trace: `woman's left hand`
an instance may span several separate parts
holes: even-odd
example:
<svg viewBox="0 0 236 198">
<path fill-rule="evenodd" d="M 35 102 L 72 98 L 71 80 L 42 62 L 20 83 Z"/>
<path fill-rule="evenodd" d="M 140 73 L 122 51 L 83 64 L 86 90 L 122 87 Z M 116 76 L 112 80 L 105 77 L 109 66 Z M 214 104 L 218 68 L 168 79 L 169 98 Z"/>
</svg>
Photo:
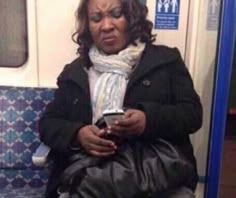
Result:
<svg viewBox="0 0 236 198">
<path fill-rule="evenodd" d="M 133 109 L 128 109 L 125 113 L 125 118 L 121 120 L 116 120 L 112 126 L 108 129 L 111 133 L 122 136 L 129 135 L 140 135 L 144 132 L 146 125 L 146 116 L 144 112 L 139 110 Z"/>
</svg>

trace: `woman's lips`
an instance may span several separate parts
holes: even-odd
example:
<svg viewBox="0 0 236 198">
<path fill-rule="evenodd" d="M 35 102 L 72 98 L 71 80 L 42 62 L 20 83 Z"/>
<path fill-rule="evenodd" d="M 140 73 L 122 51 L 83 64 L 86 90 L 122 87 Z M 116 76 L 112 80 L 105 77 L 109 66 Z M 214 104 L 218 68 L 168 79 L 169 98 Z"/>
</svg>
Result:
<svg viewBox="0 0 236 198">
<path fill-rule="evenodd" d="M 115 36 L 111 36 L 107 37 L 103 37 L 103 39 L 102 39 L 104 43 L 111 44 L 113 44 L 115 42 L 116 38 Z"/>
</svg>

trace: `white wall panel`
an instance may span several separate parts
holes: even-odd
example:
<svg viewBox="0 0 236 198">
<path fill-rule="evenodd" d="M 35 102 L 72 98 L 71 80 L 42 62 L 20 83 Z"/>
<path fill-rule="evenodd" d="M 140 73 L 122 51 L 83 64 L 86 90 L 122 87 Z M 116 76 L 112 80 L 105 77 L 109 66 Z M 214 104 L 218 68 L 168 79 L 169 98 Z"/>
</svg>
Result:
<svg viewBox="0 0 236 198">
<path fill-rule="evenodd" d="M 177 30 L 165 30 L 155 29 L 154 28 L 153 33 L 157 34 L 156 44 L 160 44 L 167 45 L 173 47 L 178 47 L 183 57 L 185 56 L 185 50 L 187 33 L 188 15 L 189 4 L 189 0 L 180 0 L 180 9 L 179 22 L 179 26 Z M 149 11 L 149 18 L 154 24 L 155 20 L 156 10 L 156 6 L 157 0 L 147 0 L 147 4 Z"/>
<path fill-rule="evenodd" d="M 37 14 L 38 40 L 39 74 L 39 86 L 46 87 L 54 87 L 56 84 L 56 78 L 63 69 L 64 65 L 72 61 L 76 56 L 76 45 L 71 41 L 71 36 L 74 31 L 75 27 L 75 12 L 78 6 L 79 0 L 49 0 L 37 0 Z"/>
</svg>

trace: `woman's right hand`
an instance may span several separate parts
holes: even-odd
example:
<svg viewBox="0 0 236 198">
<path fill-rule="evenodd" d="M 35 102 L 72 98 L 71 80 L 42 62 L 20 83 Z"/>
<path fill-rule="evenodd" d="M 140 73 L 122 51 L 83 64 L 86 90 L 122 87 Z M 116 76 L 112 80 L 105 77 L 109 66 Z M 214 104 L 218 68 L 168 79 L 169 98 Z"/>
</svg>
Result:
<svg viewBox="0 0 236 198">
<path fill-rule="evenodd" d="M 104 129 L 100 130 L 99 128 L 94 125 L 86 125 L 79 130 L 77 135 L 77 139 L 82 147 L 90 154 L 99 157 L 105 157 L 114 154 L 117 148 L 116 144 L 113 141 L 103 138 L 105 131 Z"/>
</svg>

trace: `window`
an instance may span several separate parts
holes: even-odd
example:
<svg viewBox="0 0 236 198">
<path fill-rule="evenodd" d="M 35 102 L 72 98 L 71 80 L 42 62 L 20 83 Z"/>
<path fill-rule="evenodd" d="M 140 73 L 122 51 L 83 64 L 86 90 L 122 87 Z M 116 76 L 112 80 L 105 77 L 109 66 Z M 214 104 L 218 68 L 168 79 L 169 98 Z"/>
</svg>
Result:
<svg viewBox="0 0 236 198">
<path fill-rule="evenodd" d="M 0 67 L 18 67 L 24 64 L 27 59 L 28 55 L 27 36 L 27 31 L 26 0 L 0 0 Z"/>
</svg>

